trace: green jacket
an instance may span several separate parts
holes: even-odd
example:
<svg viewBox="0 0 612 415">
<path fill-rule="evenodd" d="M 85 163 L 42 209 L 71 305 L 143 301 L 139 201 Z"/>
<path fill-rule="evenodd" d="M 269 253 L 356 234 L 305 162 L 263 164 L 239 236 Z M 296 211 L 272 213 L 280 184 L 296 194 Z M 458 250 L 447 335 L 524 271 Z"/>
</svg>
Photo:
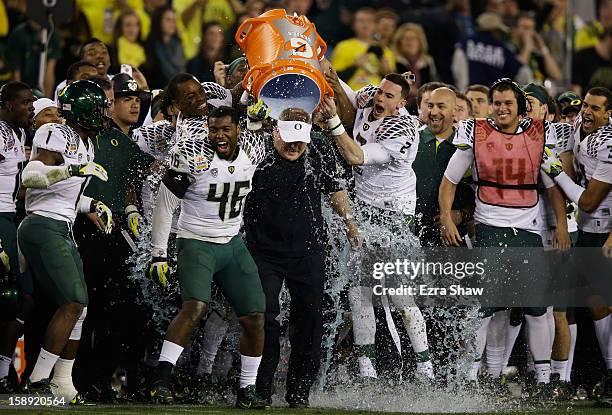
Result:
<svg viewBox="0 0 612 415">
<path fill-rule="evenodd" d="M 103 166 L 108 171 L 108 181 L 104 182 L 96 177 L 92 178 L 84 193 L 85 195 L 104 202 L 113 212 L 122 215 L 126 206 L 126 196 L 130 183 L 136 191 L 140 191 L 143 177 L 143 173 L 154 160 L 151 156 L 145 153 L 126 135 L 122 132 L 116 124 L 112 123 L 109 127 L 101 131 L 93 140 L 95 155 L 95 162 Z"/>
<path fill-rule="evenodd" d="M 420 130 L 420 138 L 417 154 L 412 166 L 416 176 L 417 193 L 416 218 L 417 230 L 423 245 L 439 244 L 439 231 L 434 225 L 434 217 L 439 214 L 438 197 L 440 184 L 447 166 L 456 149 L 452 142 L 454 135 L 436 146 L 437 141 L 432 131 L 428 127 Z M 471 177 L 459 183 L 452 209 L 468 209 L 473 210 L 474 202 L 474 193 L 470 185 Z M 459 231 L 463 231 L 460 226 Z"/>
</svg>

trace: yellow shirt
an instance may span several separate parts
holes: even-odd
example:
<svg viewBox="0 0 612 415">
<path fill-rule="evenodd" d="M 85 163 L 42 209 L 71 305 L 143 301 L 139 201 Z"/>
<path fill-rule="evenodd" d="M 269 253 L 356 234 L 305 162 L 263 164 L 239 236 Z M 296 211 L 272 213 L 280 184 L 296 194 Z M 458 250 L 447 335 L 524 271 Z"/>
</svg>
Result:
<svg viewBox="0 0 612 415">
<path fill-rule="evenodd" d="M 352 38 L 339 42 L 333 51 L 331 59 L 332 66 L 339 72 L 343 71 L 354 65 L 357 58 L 367 52 L 369 46 L 367 43 L 355 38 Z M 358 68 L 350 79 L 344 81 L 354 90 L 357 90 L 369 84 L 377 85 L 382 81 L 381 72 L 382 72 L 380 61 L 373 53 L 369 53 L 368 58 L 370 70 L 366 72 L 363 68 Z M 383 47 L 383 55 L 386 59 L 392 73 L 396 68 L 395 58 L 392 52 L 388 47 Z"/>
<path fill-rule="evenodd" d="M 139 44 L 130 42 L 123 37 L 119 37 L 117 41 L 117 55 L 119 64 L 128 64 L 138 68 L 145 63 L 146 59 L 144 48 Z"/>
<path fill-rule="evenodd" d="M 105 43 L 110 44 L 112 40 L 112 34 L 117 16 L 121 13 L 116 4 L 116 0 L 76 0 L 77 8 L 83 12 L 88 22 L 92 36 L 99 39 Z M 140 17 L 141 23 L 141 38 L 145 40 L 150 28 L 150 20 L 144 9 L 144 0 L 126 0 L 127 5 Z"/>
<path fill-rule="evenodd" d="M 599 43 L 599 37 L 603 32 L 604 30 L 602 26 L 597 20 L 577 31 L 575 38 L 575 43 L 574 47 L 576 51 L 587 48 L 595 46 Z"/>
<path fill-rule="evenodd" d="M 231 28 L 235 21 L 235 15 L 228 0 L 208 0 L 203 14 L 200 8 L 194 14 L 192 18 L 185 27 L 183 41 L 185 58 L 188 60 L 192 58 L 197 54 L 200 44 L 202 35 L 201 31 L 203 23 L 208 22 L 215 21 L 219 23 L 227 30 Z M 171 3 L 176 11 L 179 20 L 182 13 L 192 4 L 194 0 L 175 0 Z"/>
<path fill-rule="evenodd" d="M 0 37 L 3 37 L 7 35 L 9 31 L 9 23 L 4 2 L 0 2 Z"/>
</svg>

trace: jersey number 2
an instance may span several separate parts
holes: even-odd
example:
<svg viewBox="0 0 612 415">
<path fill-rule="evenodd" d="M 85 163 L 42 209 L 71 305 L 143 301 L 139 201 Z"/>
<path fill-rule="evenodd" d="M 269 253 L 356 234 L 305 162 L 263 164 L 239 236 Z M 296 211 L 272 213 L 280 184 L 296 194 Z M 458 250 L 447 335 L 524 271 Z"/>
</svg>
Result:
<svg viewBox="0 0 612 415">
<path fill-rule="evenodd" d="M 235 218 L 240 214 L 242 207 L 242 203 L 244 198 L 248 192 L 241 193 L 242 189 L 250 189 L 250 181 L 240 181 L 235 182 L 233 192 L 230 194 L 232 183 L 223 183 L 222 186 L 223 186 L 221 194 L 217 196 L 217 183 L 211 183 L 207 197 L 207 201 L 219 202 L 219 216 L 222 221 Z M 229 215 L 226 219 L 227 205 L 229 201 L 230 208 Z"/>
</svg>

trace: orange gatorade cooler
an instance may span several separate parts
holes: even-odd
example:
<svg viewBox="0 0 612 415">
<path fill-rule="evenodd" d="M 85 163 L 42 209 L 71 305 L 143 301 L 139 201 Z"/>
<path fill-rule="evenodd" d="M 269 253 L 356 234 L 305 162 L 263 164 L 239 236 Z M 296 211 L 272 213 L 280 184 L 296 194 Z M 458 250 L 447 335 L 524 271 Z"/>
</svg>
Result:
<svg viewBox="0 0 612 415">
<path fill-rule="evenodd" d="M 319 103 L 324 94 L 334 95 L 320 70 L 320 61 L 326 52 L 326 44 L 316 31 L 315 25 L 304 16 L 289 16 L 284 9 L 273 9 L 256 18 L 250 18 L 243 22 L 236 32 L 235 39 L 246 55 L 250 68 L 242 83 L 246 91 L 256 98 L 261 98 L 271 109 L 271 117 L 277 119 L 285 108 L 301 108 L 311 114 Z"/>
</svg>

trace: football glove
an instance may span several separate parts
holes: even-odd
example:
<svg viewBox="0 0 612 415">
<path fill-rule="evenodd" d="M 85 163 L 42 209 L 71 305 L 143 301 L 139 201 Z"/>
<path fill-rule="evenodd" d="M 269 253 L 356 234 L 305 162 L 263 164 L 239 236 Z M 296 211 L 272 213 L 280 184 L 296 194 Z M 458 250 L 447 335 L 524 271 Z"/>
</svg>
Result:
<svg viewBox="0 0 612 415">
<path fill-rule="evenodd" d="M 247 114 L 250 119 L 256 121 L 262 121 L 268 117 L 270 113 L 270 108 L 265 104 L 261 98 L 256 101 L 250 96 L 249 97 L 247 109 Z"/>
<path fill-rule="evenodd" d="M 131 232 L 136 239 L 140 237 L 141 224 L 142 220 L 142 215 L 138 211 L 137 207 L 134 205 L 128 205 L 125 209 L 125 213 L 127 216 L 127 221 L 128 227 Z"/>
<path fill-rule="evenodd" d="M 543 160 L 542 165 L 542 169 L 553 179 L 561 173 L 563 172 L 563 167 L 561 162 L 558 157 L 554 154 L 552 150 L 545 146 L 542 159 Z"/>
<path fill-rule="evenodd" d="M 5 273 L 8 274 L 11 270 L 10 264 L 10 260 L 8 255 L 2 246 L 2 242 L 0 239 L 0 260 L 4 269 Z"/>
<path fill-rule="evenodd" d="M 150 278 L 155 280 L 164 288 L 168 287 L 167 286 L 168 263 L 166 257 L 153 257 L 150 265 L 148 274 Z"/>
<path fill-rule="evenodd" d="M 69 166 L 69 172 L 70 176 L 84 177 L 93 176 L 97 177 L 101 180 L 105 182 L 108 180 L 108 175 L 106 170 L 100 165 L 93 162 L 83 164 L 73 164 Z"/>
<path fill-rule="evenodd" d="M 97 215 L 102 221 L 104 224 L 104 231 L 106 234 L 110 234 L 112 230 L 113 226 L 112 212 L 103 202 L 99 201 L 95 201 L 94 206 L 94 210 Z"/>
</svg>

